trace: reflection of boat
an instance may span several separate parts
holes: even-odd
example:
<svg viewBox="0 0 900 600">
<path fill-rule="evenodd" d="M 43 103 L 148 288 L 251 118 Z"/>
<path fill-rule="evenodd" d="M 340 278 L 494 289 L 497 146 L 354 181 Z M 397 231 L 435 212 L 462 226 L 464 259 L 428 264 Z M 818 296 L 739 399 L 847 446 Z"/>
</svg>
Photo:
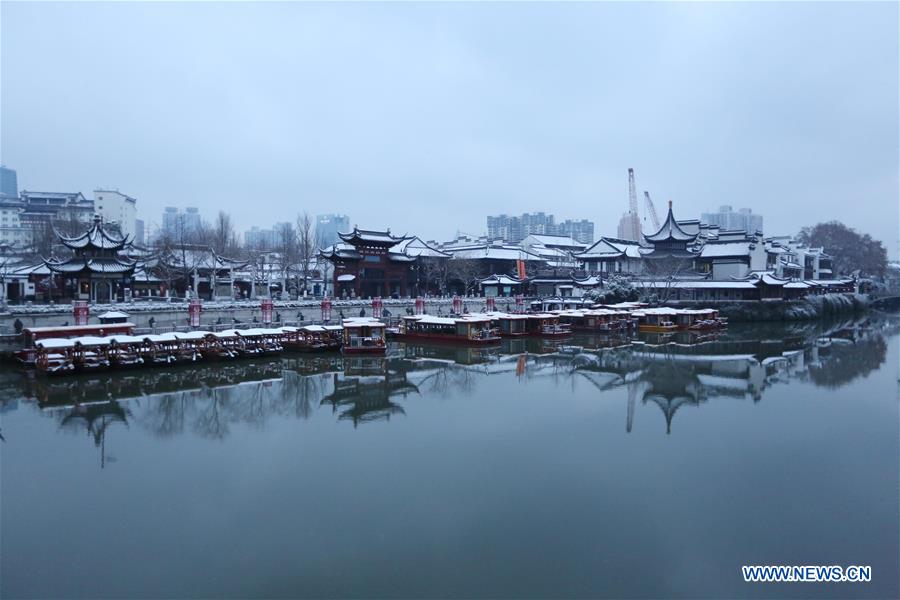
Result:
<svg viewBox="0 0 900 600">
<path fill-rule="evenodd" d="M 649 332 L 658 333 L 673 332 L 677 330 L 677 326 L 674 320 L 678 311 L 671 308 L 662 307 L 658 308 L 649 308 L 633 311 L 632 316 L 636 318 L 638 322 L 638 330 L 641 332 Z"/>
</svg>

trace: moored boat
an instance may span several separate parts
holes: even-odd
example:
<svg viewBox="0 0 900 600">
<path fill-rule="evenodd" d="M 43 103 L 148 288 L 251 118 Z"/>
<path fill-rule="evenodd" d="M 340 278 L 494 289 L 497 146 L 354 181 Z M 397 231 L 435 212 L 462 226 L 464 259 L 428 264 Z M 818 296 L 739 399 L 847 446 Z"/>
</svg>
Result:
<svg viewBox="0 0 900 600">
<path fill-rule="evenodd" d="M 342 324 L 343 328 L 343 335 L 342 352 L 346 354 L 384 354 L 386 350 L 385 332 L 386 324 L 376 318 L 358 317 L 344 320 Z"/>
<path fill-rule="evenodd" d="M 497 329 L 492 326 L 492 316 L 484 314 L 471 314 L 455 317 L 441 317 L 426 315 L 405 316 L 401 319 L 398 340 L 421 340 L 435 342 L 457 343 L 474 345 L 499 343 L 501 338 L 498 334 Z"/>
</svg>

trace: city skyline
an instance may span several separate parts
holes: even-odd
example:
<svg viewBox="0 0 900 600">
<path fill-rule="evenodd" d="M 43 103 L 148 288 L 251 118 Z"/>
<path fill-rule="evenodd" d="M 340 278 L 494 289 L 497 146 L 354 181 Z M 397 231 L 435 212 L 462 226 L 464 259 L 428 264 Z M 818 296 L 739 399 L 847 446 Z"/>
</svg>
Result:
<svg viewBox="0 0 900 600">
<path fill-rule="evenodd" d="M 766 216 L 768 232 L 788 235 L 821 221 L 839 220 L 882 241 L 893 258 L 898 247 L 897 4 L 788 4 L 688 5 L 595 4 L 547 5 L 421 5 L 408 10 L 390 5 L 237 4 L 220 11 L 193 4 L 72 5 L 4 3 L 2 29 L 3 163 L 19 171 L 19 188 L 61 190 L 119 187 L 141 201 L 140 214 L 151 228 L 165 206 L 198 206 L 207 220 L 221 207 L 239 223 L 275 223 L 301 212 L 350 214 L 359 226 L 415 230 L 430 238 L 449 239 L 455 230 L 480 231 L 485 215 L 543 211 L 596 222 L 596 235 L 613 235 L 627 204 L 626 169 L 635 168 L 639 190 L 649 190 L 659 206 L 672 199 L 682 215 L 697 215 L 721 205 L 747 206 Z M 36 103 L 30 90 L 49 87 L 82 90 L 76 95 L 45 95 Z M 234 43 L 248 26 L 272 32 L 265 40 Z M 545 43 L 536 48 L 529 33 L 538 29 Z M 157 31 L 166 31 L 169 44 L 159 46 Z M 122 94 L 101 92 L 113 81 Z M 259 198 L 272 214 L 262 219 Z"/>
</svg>

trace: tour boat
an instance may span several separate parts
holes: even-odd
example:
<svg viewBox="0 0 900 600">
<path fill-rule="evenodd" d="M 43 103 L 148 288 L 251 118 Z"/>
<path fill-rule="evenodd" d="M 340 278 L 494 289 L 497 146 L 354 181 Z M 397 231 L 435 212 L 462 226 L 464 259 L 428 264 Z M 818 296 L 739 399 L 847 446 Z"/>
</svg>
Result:
<svg viewBox="0 0 900 600">
<path fill-rule="evenodd" d="M 384 354 L 386 350 L 385 333 L 386 324 L 377 319 L 364 317 L 344 319 L 342 324 L 343 328 L 343 335 L 342 352 L 346 354 L 361 354 L 365 353 Z"/>
<path fill-rule="evenodd" d="M 725 325 L 726 321 L 719 317 L 717 309 L 680 309 L 676 315 L 675 321 L 678 328 L 695 331 L 720 329 Z"/>
<path fill-rule="evenodd" d="M 528 329 L 529 317 L 524 314 L 488 313 L 487 314 L 497 326 L 499 335 L 503 337 L 524 337 L 530 334 Z"/>
<path fill-rule="evenodd" d="M 555 337 L 563 337 L 572 335 L 572 330 L 570 324 L 566 323 L 561 323 L 559 315 L 550 313 L 532 313 L 528 315 L 526 327 L 528 334 L 532 336 Z"/>
<path fill-rule="evenodd" d="M 100 337 L 113 334 L 132 335 L 135 325 L 129 322 L 111 324 L 46 327 L 30 327 L 22 330 L 23 348 L 12 355 L 26 366 L 34 366 L 36 357 L 36 350 L 35 345 L 37 341 L 45 339 L 70 339 L 79 337 L 92 336 Z"/>
<path fill-rule="evenodd" d="M 674 332 L 678 328 L 674 320 L 678 312 L 676 309 L 664 307 L 658 308 L 649 308 L 633 311 L 632 316 L 636 317 L 638 321 L 638 330 L 642 332 L 652 332 L 661 333 Z"/>
<path fill-rule="evenodd" d="M 576 331 L 599 333 L 615 333 L 627 331 L 631 326 L 630 315 L 624 311 L 604 309 L 587 309 L 583 310 L 559 311 L 560 322 L 569 324 L 572 329 Z"/>
<path fill-rule="evenodd" d="M 482 315 L 470 314 L 453 317 L 441 317 L 426 315 L 405 316 L 401 319 L 398 339 L 405 340 L 421 340 L 435 342 L 443 342 L 469 344 L 492 344 L 499 343 L 501 339 L 496 329 L 491 326 L 492 320 L 491 315 Z"/>
</svg>

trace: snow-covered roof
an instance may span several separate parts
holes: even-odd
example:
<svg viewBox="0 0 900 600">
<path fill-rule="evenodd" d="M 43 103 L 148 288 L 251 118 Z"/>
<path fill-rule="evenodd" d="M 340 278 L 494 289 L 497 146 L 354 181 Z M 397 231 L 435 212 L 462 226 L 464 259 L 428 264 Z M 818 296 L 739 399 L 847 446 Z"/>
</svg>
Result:
<svg viewBox="0 0 900 600">
<path fill-rule="evenodd" d="M 487 285 L 519 285 L 523 283 L 523 281 L 504 274 L 498 275 L 494 274 L 480 281 L 480 284 L 484 286 Z"/>
<path fill-rule="evenodd" d="M 376 243 L 380 244 L 385 243 L 395 244 L 404 239 L 404 236 L 393 236 L 389 229 L 385 231 L 365 230 L 354 227 L 353 231 L 346 233 L 338 233 L 339 237 L 343 240 L 351 243 L 355 241 L 363 242 Z"/>
<path fill-rule="evenodd" d="M 384 323 L 378 319 L 369 317 L 356 317 L 354 318 L 348 318 L 343 320 L 343 327 L 385 327 Z"/>
<path fill-rule="evenodd" d="M 356 279 L 356 276 L 352 274 L 342 274 L 337 277 L 337 281 L 342 282 L 352 281 Z"/>
<path fill-rule="evenodd" d="M 643 236 L 647 241 L 654 242 L 660 242 L 670 240 L 691 242 L 697 237 L 697 233 L 687 233 L 676 221 L 673 214 L 671 202 L 670 202 L 666 219 L 658 231 L 652 234 Z"/>
<path fill-rule="evenodd" d="M 128 318 L 129 316 L 128 314 L 118 311 L 108 311 L 98 316 L 99 319 L 124 318 Z"/>
<path fill-rule="evenodd" d="M 482 245 L 484 246 L 471 247 L 459 249 L 448 249 L 447 252 L 451 253 L 455 259 L 494 260 L 541 260 L 541 257 L 533 253 L 518 247 L 498 246 Z"/>
<path fill-rule="evenodd" d="M 703 258 L 742 257 L 750 255 L 753 245 L 748 241 L 742 241 L 738 242 L 709 242 L 704 245 L 699 256 Z"/>
</svg>

